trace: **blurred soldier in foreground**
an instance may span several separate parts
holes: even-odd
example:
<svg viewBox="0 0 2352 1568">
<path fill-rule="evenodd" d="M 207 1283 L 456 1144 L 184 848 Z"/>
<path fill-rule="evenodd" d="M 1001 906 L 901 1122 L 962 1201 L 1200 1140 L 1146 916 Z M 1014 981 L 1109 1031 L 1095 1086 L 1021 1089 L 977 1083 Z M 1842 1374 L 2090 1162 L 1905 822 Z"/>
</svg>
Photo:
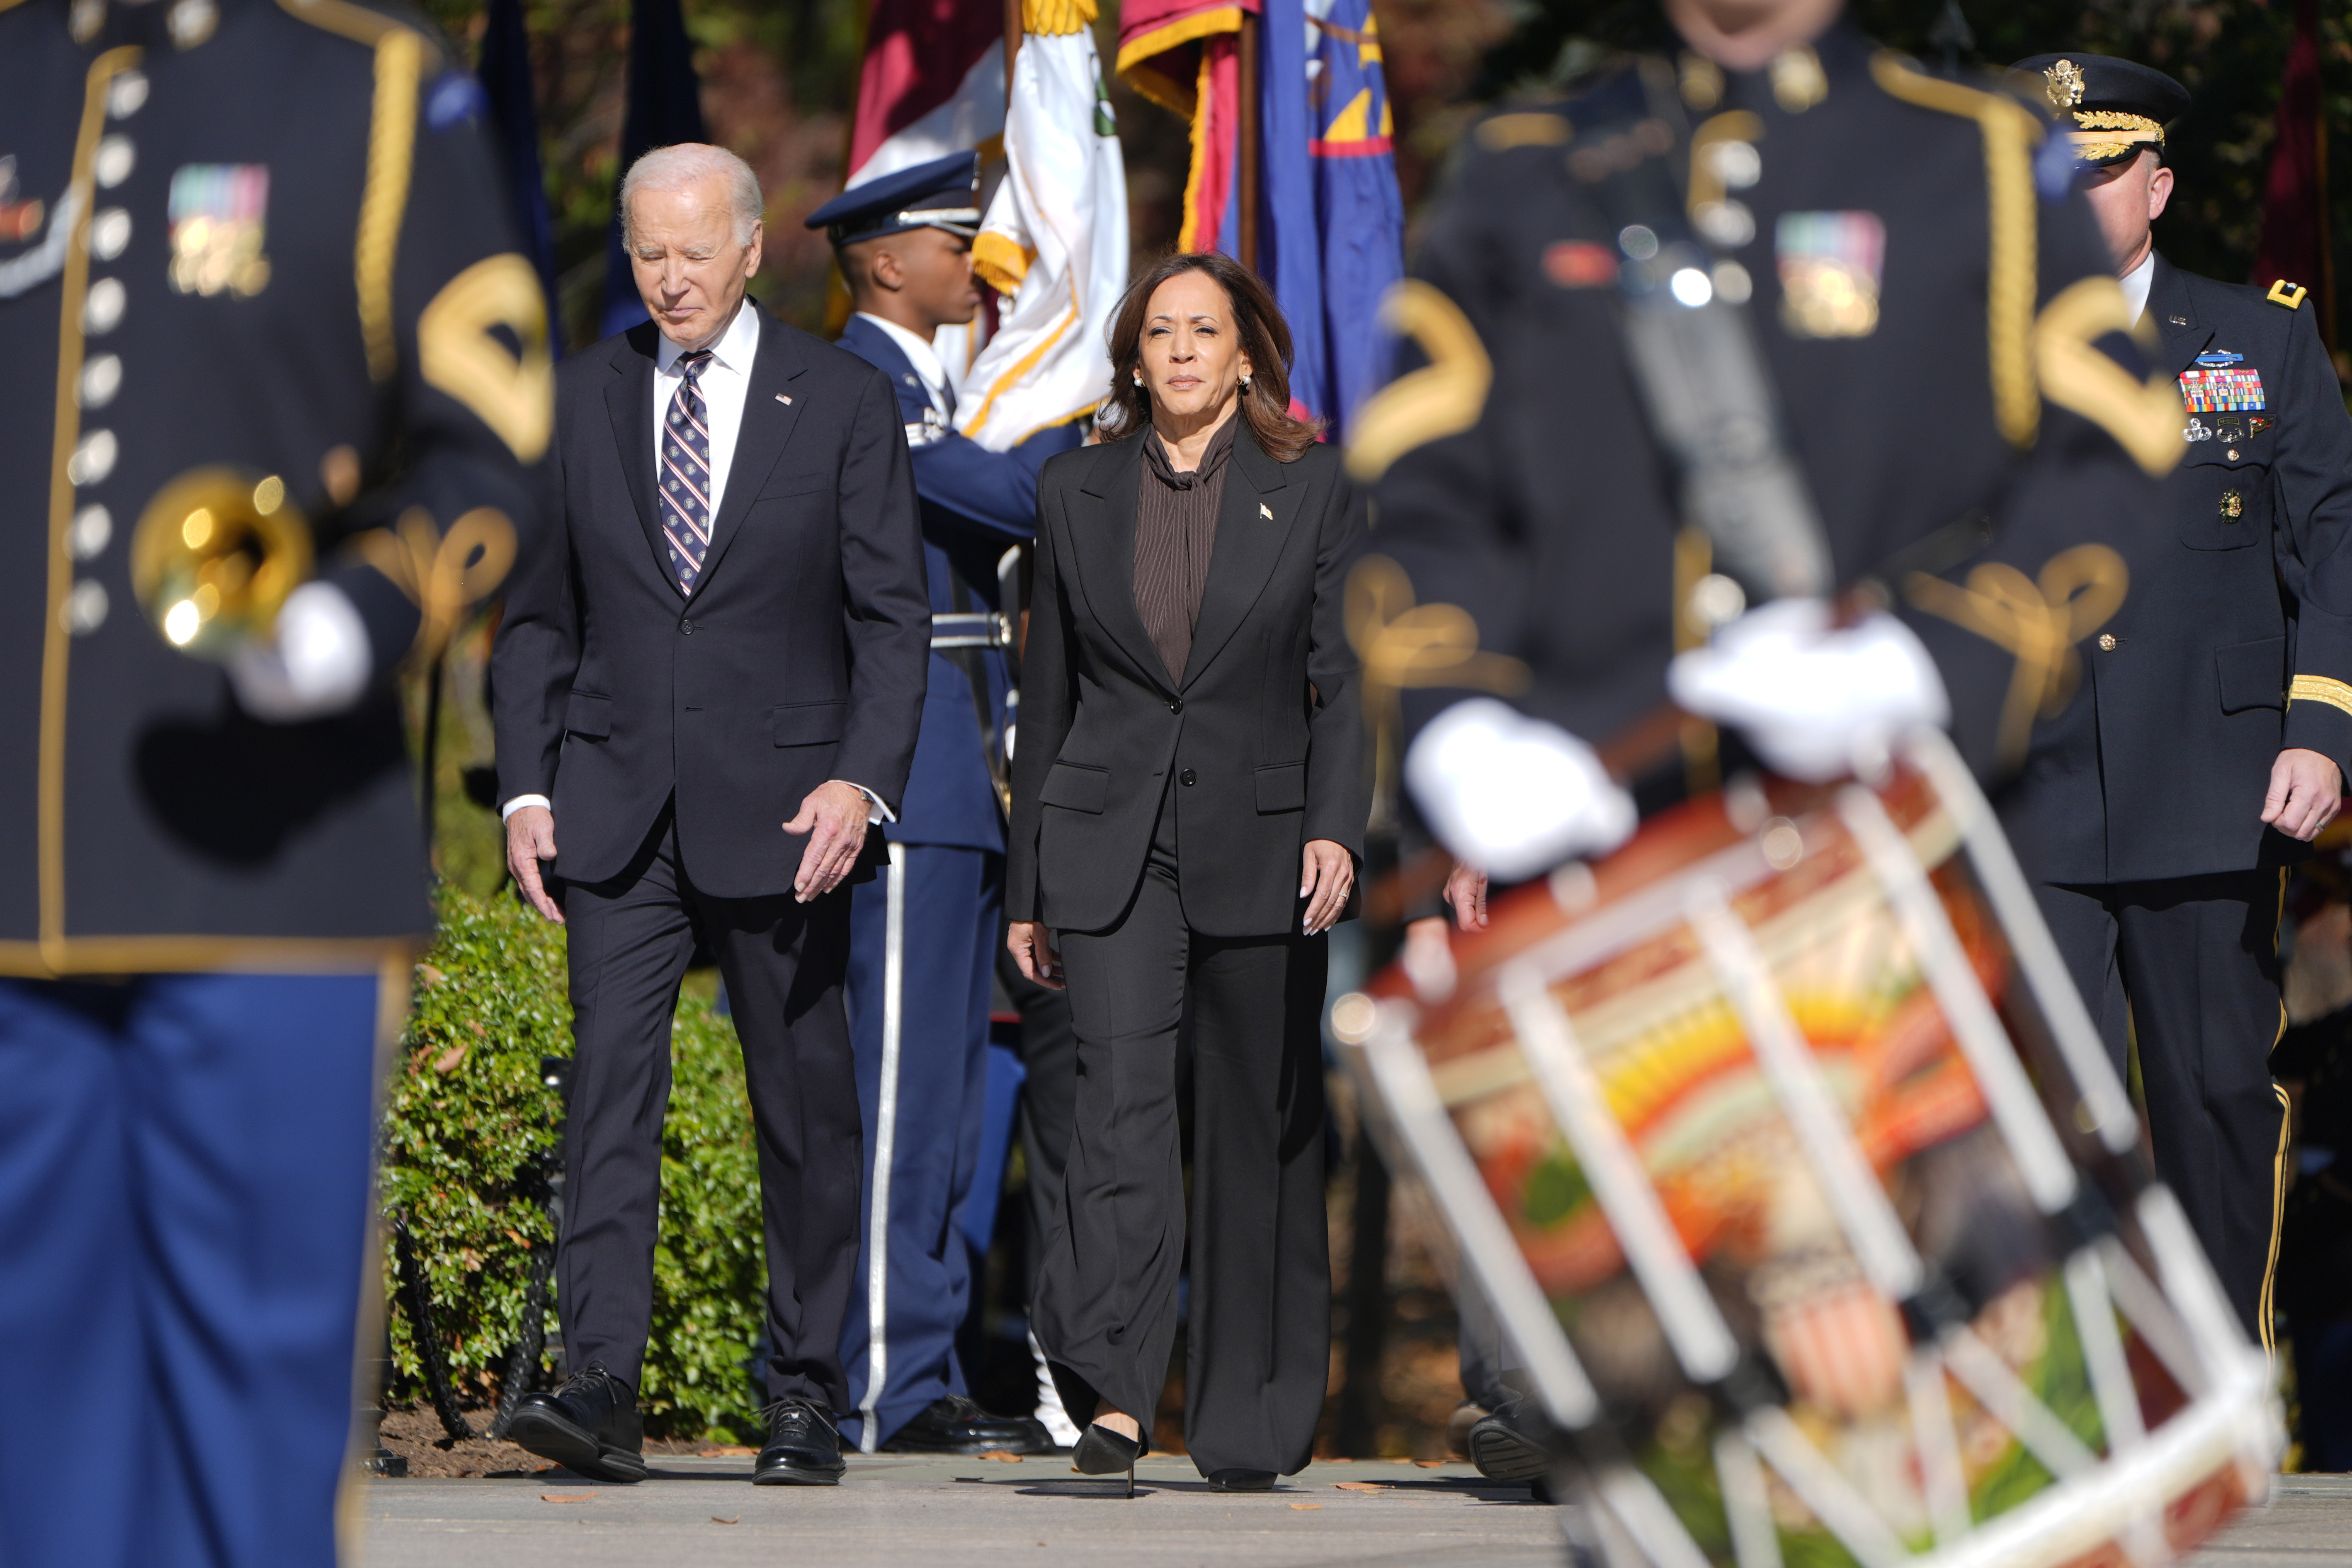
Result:
<svg viewBox="0 0 2352 1568">
<path fill-rule="evenodd" d="M 969 248 L 978 225 L 976 154 L 960 153 L 866 182 L 810 214 L 807 226 L 828 232 L 856 308 L 838 345 L 887 374 L 904 422 L 921 509 L 931 614 L 928 685 L 912 772 L 883 876 L 854 891 L 847 999 L 866 1137 L 866 1226 L 842 1352 L 856 1410 L 843 1435 L 868 1450 L 1036 1453 L 1052 1446 L 1036 1420 L 992 1415 L 972 1402 L 954 1343 L 975 1288 L 976 1262 L 956 1220 L 972 1188 L 982 1142 L 992 980 L 1002 935 L 1007 700 L 1011 690 L 1009 605 L 1000 603 L 999 560 L 1034 534 L 1037 466 L 1081 439 L 1082 424 L 1055 427 L 1014 452 L 994 453 L 953 429 L 954 378 L 932 347 L 939 327 L 970 322 L 979 306 Z"/>
<path fill-rule="evenodd" d="M 1752 758 L 1786 775 L 1823 780 L 1868 763 L 1910 725 L 1945 723 L 1980 773 L 2012 770 L 2073 689 L 2077 640 L 2110 616 L 2126 593 L 2133 540 L 2180 447 L 2169 384 L 2142 384 L 2126 310 L 2063 154 L 2048 155 L 2039 115 L 1997 89 L 1930 78 L 1842 23 L 1836 0 L 1668 0 L 1660 56 L 1608 68 L 1561 101 L 1513 108 L 1481 123 L 1399 300 L 1407 373 L 1358 425 L 1351 460 L 1379 481 L 1371 558 L 1359 567 L 1356 633 L 1371 683 L 1402 668 L 1405 783 L 1438 839 L 1471 868 L 1452 885 L 1465 924 L 1483 923 L 1484 876 L 1517 881 L 1623 842 L 1641 814 L 1711 787 Z M 1740 306 L 1764 385 L 1672 374 L 1674 356 L 1639 352 L 1634 324 L 1662 321 L 1661 290 L 1681 307 Z M 1471 1454 L 1490 1475 L 1533 1479 L 1548 1468 L 1522 1403 L 1471 1432 Z M 1414 636 L 1463 611 L 1475 622 L 1475 652 L 1391 658 L 1385 624 L 1418 600 Z M 1789 595 L 1749 563 L 1726 561 L 1711 525 L 1746 515 L 1768 561 L 1808 585 Z"/>
<path fill-rule="evenodd" d="M 0 13 L 0 1370 L 13 1418 L 0 1425 L 0 1559 L 12 1566 L 325 1563 L 351 1429 L 362 1291 L 374 1296 L 369 1173 L 379 1054 L 404 1013 L 408 962 L 433 923 L 394 674 L 504 575 L 552 419 L 541 298 L 531 267 L 512 250 L 478 121 L 478 89 L 417 26 L 341 0 L 28 0 Z"/>
<path fill-rule="evenodd" d="M 2040 746 L 2003 817 L 2051 927 L 2120 1071 L 2135 1034 L 2157 1172 L 2179 1197 L 2251 1336 L 2272 1345 L 2271 1282 L 2285 1155 L 2285 1098 L 2265 1063 L 2285 1024 L 2276 944 L 2286 868 L 2336 814 L 2352 735 L 2352 429 L 2304 288 L 2287 280 L 2244 288 L 2181 273 L 2153 250 L 2150 226 L 2173 192 L 2163 127 L 2189 106 L 2186 89 L 2152 68 L 2103 57 L 2042 55 L 2017 63 L 2041 79 L 2134 312 L 2157 342 L 2155 369 L 2177 379 L 2184 398 L 2180 467 L 2139 520 L 2149 542 L 2129 602 L 2096 637 L 2083 696 Z"/>
</svg>

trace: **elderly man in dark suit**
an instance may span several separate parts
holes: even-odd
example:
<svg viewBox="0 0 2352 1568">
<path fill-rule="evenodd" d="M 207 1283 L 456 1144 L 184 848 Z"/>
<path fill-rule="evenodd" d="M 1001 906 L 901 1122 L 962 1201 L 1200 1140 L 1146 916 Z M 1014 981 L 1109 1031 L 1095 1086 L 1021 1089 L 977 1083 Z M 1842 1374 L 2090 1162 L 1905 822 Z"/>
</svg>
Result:
<svg viewBox="0 0 2352 1568">
<path fill-rule="evenodd" d="M 646 154 L 623 182 L 626 247 L 652 321 L 571 359 L 559 377 L 549 544 L 519 570 L 495 656 L 499 779 L 511 870 L 542 915 L 568 924 L 575 1043 L 559 1274 L 570 1380 L 519 1411 L 511 1435 L 529 1449 L 604 1479 L 644 1476 L 636 1393 L 649 1322 L 671 1013 L 698 936 L 717 952 L 740 1034 L 761 1158 L 770 1287 L 767 1439 L 754 1475 L 761 1483 L 834 1483 L 843 1470 L 836 1421 L 850 1406 L 838 1350 L 857 1251 L 861 1122 L 842 993 L 848 947 L 850 873 L 870 867 L 908 778 L 924 701 L 929 610 L 908 449 L 891 384 L 871 365 L 763 316 L 744 292 L 761 258 L 761 195 L 750 169 L 720 149 L 684 144 Z"/>
</svg>

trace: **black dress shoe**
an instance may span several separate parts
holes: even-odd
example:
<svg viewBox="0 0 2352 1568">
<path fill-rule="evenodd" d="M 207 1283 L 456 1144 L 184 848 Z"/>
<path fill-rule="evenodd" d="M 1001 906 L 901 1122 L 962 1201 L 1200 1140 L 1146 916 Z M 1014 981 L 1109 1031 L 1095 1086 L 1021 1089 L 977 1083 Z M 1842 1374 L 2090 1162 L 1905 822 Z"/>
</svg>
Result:
<svg viewBox="0 0 2352 1568">
<path fill-rule="evenodd" d="M 570 1378 L 553 1394 L 531 1394 L 520 1400 L 506 1436 L 530 1452 L 596 1480 L 638 1482 L 649 1473 L 642 1454 L 642 1422 L 630 1384 L 593 1364 Z"/>
<path fill-rule="evenodd" d="M 1558 1435 L 1530 1400 L 1524 1397 L 1508 1401 L 1470 1427 L 1466 1446 L 1471 1461 L 1482 1476 L 1493 1481 L 1539 1488 L 1559 1462 L 1552 1448 Z"/>
<path fill-rule="evenodd" d="M 1271 1492 L 1275 1488 L 1276 1477 L 1276 1472 L 1244 1468 L 1223 1468 L 1210 1473 L 1206 1479 L 1211 1489 L 1227 1492 Z"/>
<path fill-rule="evenodd" d="M 950 1394 L 935 1401 L 901 1427 L 884 1447 L 896 1452 L 976 1455 L 994 1451 L 1025 1454 L 1049 1452 L 1055 1445 L 1042 1422 L 1028 1416 L 1005 1416 L 990 1414 L 967 1395 Z"/>
<path fill-rule="evenodd" d="M 829 1413 L 806 1399 L 790 1397 L 771 1403 L 761 1413 L 769 1436 L 755 1464 L 754 1483 L 764 1485 L 836 1485 L 845 1469 L 837 1429 Z"/>
<path fill-rule="evenodd" d="M 1141 1437 L 1129 1438 L 1096 1422 L 1086 1426 L 1072 1454 L 1073 1468 L 1082 1474 L 1092 1476 L 1114 1476 L 1124 1472 L 1128 1498 L 1134 1497 L 1134 1466 L 1148 1449 L 1148 1443 Z"/>
</svg>

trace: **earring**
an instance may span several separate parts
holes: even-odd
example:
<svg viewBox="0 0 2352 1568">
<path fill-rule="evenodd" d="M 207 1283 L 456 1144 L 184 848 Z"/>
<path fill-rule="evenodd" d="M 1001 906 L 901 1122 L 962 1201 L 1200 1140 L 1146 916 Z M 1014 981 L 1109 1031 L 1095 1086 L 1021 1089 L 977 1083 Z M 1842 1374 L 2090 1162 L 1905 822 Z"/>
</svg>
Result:
<svg viewBox="0 0 2352 1568">
<path fill-rule="evenodd" d="M 1240 379 L 1240 386 L 1244 393 L 1250 390 L 1252 384 L 1252 377 L 1244 374 Z"/>
<path fill-rule="evenodd" d="M 1142 386 L 1144 383 L 1141 374 L 1138 371 L 1133 373 L 1132 380 L 1134 384 L 1139 387 Z"/>
</svg>

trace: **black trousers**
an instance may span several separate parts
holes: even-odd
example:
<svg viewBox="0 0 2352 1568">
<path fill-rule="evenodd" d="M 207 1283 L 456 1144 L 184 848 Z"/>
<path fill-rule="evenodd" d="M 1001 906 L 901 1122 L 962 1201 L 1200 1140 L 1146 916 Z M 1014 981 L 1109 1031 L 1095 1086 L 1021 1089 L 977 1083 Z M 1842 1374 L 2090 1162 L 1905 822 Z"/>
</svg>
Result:
<svg viewBox="0 0 2352 1568">
<path fill-rule="evenodd" d="M 1118 924 L 1097 933 L 1058 933 L 1077 1043 L 1077 1080 L 1058 1228 L 1049 1237 L 1033 1304 L 1034 1324 L 1074 1420 L 1087 1421 L 1100 1397 L 1151 1427 L 1172 1349 L 1187 1235 L 1178 1086 L 1180 1036 L 1191 1042 L 1193 1149 L 1190 1236 L 1191 1291 L 1184 1423 L 1187 1448 L 1202 1475 L 1236 1468 L 1293 1474 L 1307 1463 L 1328 1381 L 1330 1302 L 1319 1019 L 1328 968 L 1326 937 L 1210 938 L 1188 928 L 1178 883 L 1173 810 L 1164 808 L 1137 892 Z"/>
<path fill-rule="evenodd" d="M 2267 1349 L 2272 1345 L 2272 1285 L 2286 1151 L 2285 1095 L 2269 1075 L 2268 1058 L 2284 1026 L 2277 943 L 2284 873 L 2273 868 L 2123 884 L 2037 886 L 2041 908 L 2120 1074 L 2135 1034 L 2156 1173 L 2178 1197 L 2249 1332 Z"/>
<path fill-rule="evenodd" d="M 844 999 L 851 897 L 845 887 L 803 906 L 790 896 L 724 900 L 698 893 L 679 860 L 672 816 L 667 810 L 623 875 L 607 883 L 563 887 L 575 1043 L 567 1134 L 564 1218 L 558 1255 L 559 1301 L 569 1367 L 599 1364 L 637 1387 L 651 1321 L 664 1121 L 671 1083 L 671 1027 L 680 984 L 699 934 L 716 952 L 741 1043 L 760 1163 L 769 1287 L 767 1386 L 770 1398 L 805 1397 L 840 1415 L 851 1408 L 838 1350 L 858 1251 L 862 1130 Z"/>
</svg>

